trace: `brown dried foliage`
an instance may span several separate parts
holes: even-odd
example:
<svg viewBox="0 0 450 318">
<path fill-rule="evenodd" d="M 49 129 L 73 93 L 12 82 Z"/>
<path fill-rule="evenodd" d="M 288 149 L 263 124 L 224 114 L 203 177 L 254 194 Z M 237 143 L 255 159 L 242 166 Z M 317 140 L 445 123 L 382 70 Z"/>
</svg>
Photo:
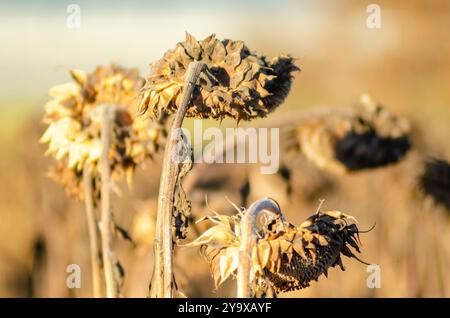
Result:
<svg viewBox="0 0 450 318">
<path fill-rule="evenodd" d="M 165 135 L 164 124 L 167 116 L 163 113 L 157 123 L 149 123 L 140 118 L 136 118 L 138 93 L 143 84 L 143 80 L 136 69 L 128 69 L 113 65 L 97 67 L 92 73 L 87 73 L 77 70 L 71 70 L 72 82 L 50 88 L 49 94 L 52 98 L 45 106 L 45 112 L 44 121 L 48 126 L 41 139 L 42 143 L 48 144 L 47 154 L 51 155 L 59 162 L 52 170 L 50 174 L 52 178 L 62 184 L 70 195 L 83 197 L 81 178 L 84 166 L 89 163 L 94 169 L 93 178 L 94 192 L 98 192 L 99 188 L 98 177 L 98 166 L 101 150 L 100 138 L 101 126 L 100 121 L 102 105 L 113 105 L 114 109 L 113 136 L 113 142 L 109 152 L 109 159 L 113 179 L 118 180 L 125 174 L 129 182 L 136 166 L 143 163 L 144 159 L 153 156 L 163 144 Z"/>
</svg>

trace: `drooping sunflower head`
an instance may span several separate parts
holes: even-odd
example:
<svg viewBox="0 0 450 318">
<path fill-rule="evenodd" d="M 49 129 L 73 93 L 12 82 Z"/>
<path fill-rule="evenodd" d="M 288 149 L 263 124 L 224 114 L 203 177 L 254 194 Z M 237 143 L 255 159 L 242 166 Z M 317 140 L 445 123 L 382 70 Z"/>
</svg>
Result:
<svg viewBox="0 0 450 318">
<path fill-rule="evenodd" d="M 101 151 L 100 137 L 101 127 L 101 109 L 107 105 L 113 108 L 113 136 L 109 154 L 113 178 L 118 179 L 125 173 L 130 178 L 134 168 L 146 158 L 152 156 L 162 144 L 164 135 L 163 116 L 159 123 L 149 123 L 136 116 L 137 108 L 137 98 L 144 81 L 135 69 L 128 69 L 113 65 L 97 67 L 91 74 L 76 70 L 69 71 L 72 77 L 71 82 L 53 87 L 49 90 L 50 99 L 45 106 L 44 123 L 49 125 L 41 138 L 42 143 L 48 144 L 47 154 L 52 156 L 72 172 L 63 173 L 61 164 L 53 173 L 54 179 L 58 175 L 66 175 L 63 185 L 68 186 L 67 180 L 73 180 L 71 188 L 76 189 L 74 182 L 80 182 L 84 165 L 89 163 L 94 169 L 93 175 L 99 174 L 96 171 Z"/>
<path fill-rule="evenodd" d="M 359 103 L 348 109 L 336 109 L 328 110 L 301 122 L 298 126 L 292 129 L 291 137 L 296 142 L 291 142 L 306 158 L 322 169 L 340 174 L 365 169 L 375 168 L 395 163 L 402 159 L 411 148 L 410 135 L 410 126 L 407 120 L 390 112 L 384 107 L 372 102 L 368 96 L 364 95 Z"/>
<path fill-rule="evenodd" d="M 443 159 L 432 158 L 427 160 L 424 165 L 424 168 L 419 178 L 419 186 L 423 193 L 427 196 L 433 198 L 434 202 L 445 207 L 450 212 L 450 166 L 449 162 Z"/>
<path fill-rule="evenodd" d="M 180 105 L 185 75 L 189 64 L 194 61 L 200 61 L 206 64 L 207 68 L 194 92 L 193 100 L 187 113 L 187 117 L 220 119 L 225 118 L 233 118 L 237 120 L 249 120 L 259 117 L 264 117 L 282 103 L 288 94 L 292 83 L 292 72 L 299 70 L 290 56 L 280 56 L 269 60 L 265 57 L 250 51 L 242 41 L 225 40 L 221 41 L 216 38 L 214 34 L 198 42 L 193 36 L 187 34 L 184 42 L 178 43 L 174 49 L 167 51 L 161 59 L 151 65 L 151 70 L 141 96 L 140 107 L 140 113 L 147 113 L 151 117 L 156 117 L 163 111 L 174 112 Z"/>
<path fill-rule="evenodd" d="M 257 239 L 252 254 L 251 279 L 254 293 L 259 294 L 270 289 L 277 293 L 306 288 L 312 280 L 317 280 L 323 274 L 327 277 L 328 269 L 338 265 L 344 270 L 341 255 L 351 258 L 357 258 L 351 249 L 359 252 L 359 231 L 354 218 L 338 211 L 317 212 L 297 227 L 279 218 L 273 219 L 262 226 L 256 235 Z M 215 225 L 202 234 L 199 238 L 185 246 L 201 246 L 204 254 L 211 266 L 211 270 L 217 287 L 225 281 L 230 275 L 235 274 L 239 264 L 240 246 L 239 226 L 240 216 L 230 216 L 217 215 L 209 218 Z"/>
<path fill-rule="evenodd" d="M 353 217 L 337 211 L 318 212 L 311 216 L 297 228 L 290 224 L 282 231 L 270 232 L 258 243 L 258 257 L 266 277 L 276 292 L 285 292 L 308 287 L 311 281 L 317 281 L 322 274 L 327 277 L 329 269 L 338 265 L 344 271 L 341 255 L 351 258 L 357 258 L 351 248 L 360 253 L 359 245 L 358 228 Z M 260 284 L 268 283 L 263 280 L 259 279 Z"/>
</svg>

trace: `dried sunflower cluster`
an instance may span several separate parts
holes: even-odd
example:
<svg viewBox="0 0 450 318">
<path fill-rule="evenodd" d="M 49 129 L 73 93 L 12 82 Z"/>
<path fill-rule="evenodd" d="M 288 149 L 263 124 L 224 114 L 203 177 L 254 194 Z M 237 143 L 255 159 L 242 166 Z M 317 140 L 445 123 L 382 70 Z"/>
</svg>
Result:
<svg viewBox="0 0 450 318">
<path fill-rule="evenodd" d="M 97 67 L 93 72 L 87 73 L 76 70 L 69 71 L 73 81 L 53 87 L 49 90 L 49 94 L 52 98 L 45 106 L 44 123 L 48 125 L 40 141 L 49 145 L 46 154 L 52 155 L 58 162 L 50 173 L 51 177 L 63 185 L 69 194 L 83 197 L 81 178 L 85 164 L 91 165 L 94 171 L 93 176 L 98 176 L 98 163 L 101 152 L 100 134 L 101 130 L 101 113 L 102 105 L 113 105 L 114 111 L 112 144 L 109 155 L 113 180 L 117 180 L 125 174 L 129 181 L 136 166 L 146 158 L 151 156 L 161 147 L 165 135 L 164 122 L 167 116 L 163 114 L 157 123 L 148 123 L 142 119 L 136 117 L 137 109 L 137 99 L 139 92 L 143 85 L 143 80 L 135 69 L 128 69 L 113 65 Z M 93 178 L 94 192 L 99 193 L 99 186 L 97 178 Z"/>
<path fill-rule="evenodd" d="M 251 278 L 254 292 L 261 294 L 262 290 L 273 289 L 276 293 L 290 291 L 308 287 L 312 280 L 318 280 L 319 276 L 323 274 L 327 276 L 328 269 L 337 265 L 344 271 L 341 255 L 357 259 L 350 247 L 359 252 L 359 231 L 353 217 L 337 211 L 328 211 L 315 213 L 298 227 L 278 218 L 273 219 L 261 228 L 257 234 L 258 238 L 252 254 Z M 239 234 L 239 225 L 240 215 L 232 216 L 217 215 L 206 218 L 215 224 L 197 239 L 185 246 L 201 246 L 206 259 L 210 262 L 212 273 L 217 287 L 237 270 L 239 262 L 240 243 Z"/>
<path fill-rule="evenodd" d="M 446 161 L 442 159 L 429 159 L 425 164 L 424 170 L 419 179 L 419 185 L 424 194 L 432 197 L 435 202 L 444 206 L 450 211 L 450 164 Z"/>
<path fill-rule="evenodd" d="M 206 64 L 207 69 L 193 95 L 192 105 L 187 112 L 187 117 L 220 119 L 230 117 L 238 120 L 250 120 L 257 117 L 264 117 L 282 103 L 288 94 L 292 83 L 292 73 L 300 69 L 294 64 L 293 58 L 286 56 L 280 56 L 269 60 L 264 56 L 251 52 L 242 41 L 225 40 L 221 41 L 215 38 L 214 34 L 199 42 L 192 36 L 187 33 L 185 41 L 177 44 L 175 48 L 166 52 L 163 58 L 151 65 L 151 70 L 142 93 L 140 104 L 140 113 L 148 112 L 150 117 L 157 117 L 162 111 L 175 112 L 180 105 L 185 74 L 189 64 L 194 61 L 200 61 Z"/>
<path fill-rule="evenodd" d="M 300 151 L 304 156 L 318 167 L 332 172 L 340 174 L 363 169 L 374 168 L 394 163 L 402 159 L 411 147 L 409 135 L 410 131 L 410 126 L 408 121 L 391 113 L 385 108 L 372 102 L 368 96 L 364 95 L 359 103 L 355 104 L 351 109 L 340 112 L 339 110 L 320 114 L 311 118 L 292 129 L 290 137 L 294 140 L 295 149 Z"/>
</svg>

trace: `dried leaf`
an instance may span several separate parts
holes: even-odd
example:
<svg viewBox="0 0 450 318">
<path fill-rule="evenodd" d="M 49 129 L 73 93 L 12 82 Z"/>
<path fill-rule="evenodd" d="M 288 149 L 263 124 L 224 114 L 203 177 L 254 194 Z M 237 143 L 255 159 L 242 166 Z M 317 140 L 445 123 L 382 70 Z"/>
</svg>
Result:
<svg viewBox="0 0 450 318">
<path fill-rule="evenodd" d="M 218 285 L 221 285 L 229 276 L 232 273 L 238 268 L 239 262 L 239 254 L 240 250 L 239 247 L 230 247 L 226 249 L 220 254 L 219 261 L 220 267 L 220 271 L 221 279 Z"/>
<path fill-rule="evenodd" d="M 206 244 L 211 247 L 218 248 L 226 247 L 235 245 L 237 243 L 237 239 L 235 235 L 230 228 L 224 225 L 216 225 L 207 230 L 194 241 L 180 246 L 191 247 L 199 246 Z"/>
</svg>

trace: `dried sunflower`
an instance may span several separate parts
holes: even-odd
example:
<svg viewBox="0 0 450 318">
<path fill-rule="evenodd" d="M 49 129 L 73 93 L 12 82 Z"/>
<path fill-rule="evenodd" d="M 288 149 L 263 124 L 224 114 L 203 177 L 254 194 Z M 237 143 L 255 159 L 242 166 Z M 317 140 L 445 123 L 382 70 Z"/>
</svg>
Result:
<svg viewBox="0 0 450 318">
<path fill-rule="evenodd" d="M 419 185 L 424 194 L 432 197 L 435 202 L 444 206 L 450 211 L 450 164 L 446 161 L 442 159 L 437 159 L 434 158 L 429 160 L 425 163 L 425 167 L 419 179 Z"/>
<path fill-rule="evenodd" d="M 142 163 L 144 159 L 153 155 L 162 144 L 165 135 L 164 124 L 166 116 L 162 115 L 158 123 L 148 123 L 135 115 L 137 111 L 137 96 L 143 85 L 143 80 L 135 69 L 128 69 L 113 65 L 97 67 L 92 73 L 87 73 L 77 70 L 70 71 L 72 82 L 53 87 L 49 90 L 49 94 L 52 98 L 45 106 L 44 123 L 49 124 L 40 141 L 49 145 L 46 154 L 51 155 L 60 162 L 50 175 L 57 180 L 67 189 L 68 193 L 82 197 L 81 184 L 82 173 L 84 165 L 88 164 L 94 166 L 94 192 L 99 189 L 97 167 L 101 152 L 100 135 L 101 128 L 100 121 L 102 104 L 114 105 L 113 142 L 109 152 L 109 158 L 113 179 L 117 180 L 126 173 L 128 182 L 136 166 Z"/>
<path fill-rule="evenodd" d="M 175 48 L 166 52 L 163 58 L 151 65 L 151 70 L 142 93 L 140 104 L 140 113 L 148 112 L 150 117 L 157 117 L 162 111 L 175 112 L 180 105 L 185 74 L 189 64 L 194 61 L 200 61 L 206 64 L 207 69 L 193 95 L 191 106 L 186 113 L 187 117 L 221 119 L 229 117 L 239 120 L 249 120 L 259 117 L 264 117 L 282 103 L 289 93 L 292 81 L 292 72 L 299 70 L 290 56 L 280 56 L 269 60 L 264 56 L 251 52 L 242 41 L 225 40 L 221 41 L 215 38 L 213 34 L 201 41 L 197 41 L 193 36 L 187 33 L 185 41 L 177 44 Z"/>
<path fill-rule="evenodd" d="M 357 259 L 350 247 L 359 252 L 359 231 L 353 217 L 337 211 L 317 212 L 297 227 L 279 218 L 274 218 L 261 227 L 257 234 L 258 239 L 252 253 L 252 261 L 250 278 L 253 285 L 253 292 L 258 294 L 263 290 L 273 289 L 276 293 L 290 291 L 307 287 L 312 280 L 317 280 L 323 274 L 327 276 L 328 269 L 337 265 L 344 271 L 341 255 Z M 184 246 L 201 246 L 203 253 L 210 264 L 216 287 L 220 285 L 231 275 L 236 272 L 239 264 L 240 242 L 240 224 L 241 214 L 233 216 L 217 215 L 204 218 L 212 221 L 215 225 L 202 234 L 198 239 Z"/>
<path fill-rule="evenodd" d="M 368 96 L 364 95 L 361 99 L 353 108 L 342 111 L 336 110 L 322 113 L 307 120 L 291 130 L 289 137 L 295 141 L 290 143 L 319 168 L 340 174 L 359 170 L 379 167 L 398 162 L 407 153 L 411 146 L 409 135 L 410 131 L 410 126 L 408 121 L 391 113 L 383 107 L 372 102 Z"/>
</svg>

